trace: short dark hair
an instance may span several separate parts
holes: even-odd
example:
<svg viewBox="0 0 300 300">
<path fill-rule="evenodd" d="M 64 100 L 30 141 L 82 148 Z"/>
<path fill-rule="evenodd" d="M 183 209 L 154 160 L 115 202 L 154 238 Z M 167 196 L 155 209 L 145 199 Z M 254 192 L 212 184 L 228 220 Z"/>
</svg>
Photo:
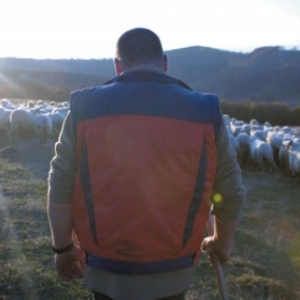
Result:
<svg viewBox="0 0 300 300">
<path fill-rule="evenodd" d="M 116 52 L 116 58 L 121 61 L 125 68 L 129 68 L 133 67 L 141 63 L 161 63 L 163 56 L 163 50 L 161 42 L 158 36 L 152 31 L 148 29 L 144 28 L 134 28 L 122 34 L 117 43 Z"/>
</svg>

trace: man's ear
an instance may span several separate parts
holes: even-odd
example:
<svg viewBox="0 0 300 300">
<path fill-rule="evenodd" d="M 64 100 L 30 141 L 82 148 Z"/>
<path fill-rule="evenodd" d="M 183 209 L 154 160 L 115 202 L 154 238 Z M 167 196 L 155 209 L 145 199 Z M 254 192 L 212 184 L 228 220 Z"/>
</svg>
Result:
<svg viewBox="0 0 300 300">
<path fill-rule="evenodd" d="M 168 68 L 168 58 L 166 54 L 164 54 L 163 57 L 163 71 L 166 72 L 167 72 Z"/>
<path fill-rule="evenodd" d="M 123 70 L 122 65 L 120 60 L 116 58 L 115 58 L 114 62 L 115 66 L 115 70 L 118 76 L 119 75 L 123 72 Z"/>
</svg>

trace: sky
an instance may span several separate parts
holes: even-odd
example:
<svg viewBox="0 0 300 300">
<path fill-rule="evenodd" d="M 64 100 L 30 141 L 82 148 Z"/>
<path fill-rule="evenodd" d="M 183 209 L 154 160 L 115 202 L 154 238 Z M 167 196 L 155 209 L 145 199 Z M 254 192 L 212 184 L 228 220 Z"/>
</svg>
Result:
<svg viewBox="0 0 300 300">
<path fill-rule="evenodd" d="M 239 52 L 250 52 L 259 47 L 268 46 L 282 46 L 288 49 L 295 47 L 300 51 L 300 0 L 145 0 L 83 0 L 0 0 L 0 57 L 10 57 L 44 59 L 101 59 L 114 57 L 116 41 L 124 31 L 137 27 L 146 27 L 157 33 L 161 40 L 165 51 L 193 46 L 202 46 Z"/>
</svg>

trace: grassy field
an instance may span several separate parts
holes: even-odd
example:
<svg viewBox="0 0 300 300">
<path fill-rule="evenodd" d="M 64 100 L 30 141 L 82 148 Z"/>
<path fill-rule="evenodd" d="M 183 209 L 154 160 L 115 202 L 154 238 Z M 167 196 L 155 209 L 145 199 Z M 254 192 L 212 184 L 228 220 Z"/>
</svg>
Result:
<svg viewBox="0 0 300 300">
<path fill-rule="evenodd" d="M 7 146 L 5 139 L 0 139 L 0 300 L 18 300 L 91 299 L 89 292 L 85 290 L 80 281 L 66 283 L 59 280 L 54 272 L 53 256 L 46 212 L 46 195 L 47 185 L 46 180 L 50 160 L 53 155 L 53 141 L 42 147 L 35 141 L 21 143 L 14 148 Z M 244 181 L 247 189 L 247 201 L 239 228 L 236 234 L 236 240 L 231 260 L 224 268 L 230 299 L 243 300 L 265 299 L 272 300 L 279 299 L 286 300 L 300 299 L 300 225 L 299 180 L 285 176 L 279 173 L 262 173 L 249 167 L 243 170 Z M 207 258 L 203 256 L 199 264 L 194 283 L 186 297 L 187 300 L 205 299 L 219 299 L 216 277 L 208 262 Z"/>
</svg>

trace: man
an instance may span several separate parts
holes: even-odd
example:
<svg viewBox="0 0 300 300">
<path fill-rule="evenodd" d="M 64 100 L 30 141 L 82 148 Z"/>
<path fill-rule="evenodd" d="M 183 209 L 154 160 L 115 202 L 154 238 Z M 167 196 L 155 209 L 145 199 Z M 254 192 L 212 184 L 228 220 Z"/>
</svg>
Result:
<svg viewBox="0 0 300 300">
<path fill-rule="evenodd" d="M 241 172 L 229 143 L 217 97 L 211 94 L 204 94 L 194 91 L 181 81 L 166 75 L 168 63 L 157 35 L 148 29 L 136 28 L 124 33 L 118 40 L 115 67 L 117 76 L 102 86 L 75 91 L 71 94 L 70 111 L 64 122 L 56 147 L 49 174 L 48 211 L 55 255 L 56 270 L 61 278 L 68 280 L 84 276 L 84 284 L 93 291 L 95 299 L 135 300 L 172 299 L 184 299 L 184 294 L 192 283 L 196 264 L 202 251 L 208 250 L 216 252 L 223 264 L 229 259 L 235 229 L 240 217 L 245 195 Z M 213 203 L 213 212 L 215 216 L 215 235 L 203 239 L 211 203 L 211 195 L 218 195 Z"/>
</svg>

